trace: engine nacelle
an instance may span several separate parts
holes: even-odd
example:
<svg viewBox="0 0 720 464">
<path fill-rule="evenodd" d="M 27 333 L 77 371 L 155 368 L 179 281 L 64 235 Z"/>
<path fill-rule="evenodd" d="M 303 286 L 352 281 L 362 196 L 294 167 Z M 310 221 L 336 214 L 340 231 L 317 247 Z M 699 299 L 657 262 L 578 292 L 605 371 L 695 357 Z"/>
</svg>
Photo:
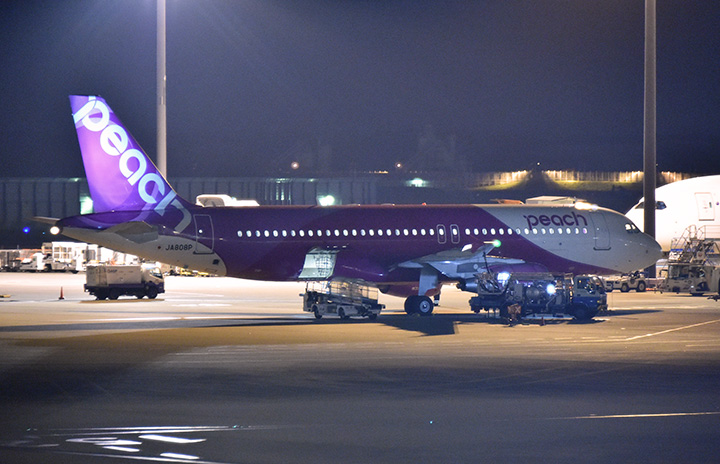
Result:
<svg viewBox="0 0 720 464">
<path fill-rule="evenodd" d="M 474 293 L 478 293 L 478 279 L 470 279 L 468 280 L 463 280 L 459 282 L 456 286 L 460 290 Z"/>
</svg>

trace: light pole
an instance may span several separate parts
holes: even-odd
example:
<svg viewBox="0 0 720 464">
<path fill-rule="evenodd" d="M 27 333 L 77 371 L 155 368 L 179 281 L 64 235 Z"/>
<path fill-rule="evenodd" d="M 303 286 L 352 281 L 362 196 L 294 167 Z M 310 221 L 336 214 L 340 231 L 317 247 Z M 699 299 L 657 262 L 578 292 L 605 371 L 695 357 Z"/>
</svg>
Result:
<svg viewBox="0 0 720 464">
<path fill-rule="evenodd" d="M 644 165 L 643 188 L 644 192 L 644 232 L 655 238 L 655 217 L 656 161 L 656 0 L 645 0 L 645 46 L 644 73 L 645 77 L 644 106 L 644 141 L 643 145 Z M 652 265 L 648 270 L 651 274 L 650 278 L 655 276 L 655 269 Z"/>
<path fill-rule="evenodd" d="M 167 179 L 167 132 L 166 109 L 166 0 L 157 0 L 157 167 L 162 175 Z"/>
</svg>

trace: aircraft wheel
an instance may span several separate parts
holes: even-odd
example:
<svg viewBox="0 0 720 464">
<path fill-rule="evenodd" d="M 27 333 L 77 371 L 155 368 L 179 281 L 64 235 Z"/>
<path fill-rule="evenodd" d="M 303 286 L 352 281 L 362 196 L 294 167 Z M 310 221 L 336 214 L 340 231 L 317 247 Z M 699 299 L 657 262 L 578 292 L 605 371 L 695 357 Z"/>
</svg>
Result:
<svg viewBox="0 0 720 464">
<path fill-rule="evenodd" d="M 434 305 L 433 300 L 426 296 L 418 296 L 416 302 L 415 306 L 416 308 L 416 312 L 423 316 L 429 316 L 433 313 Z"/>
<path fill-rule="evenodd" d="M 416 300 L 419 296 L 411 296 L 407 297 L 404 303 L 404 309 L 405 311 L 408 315 L 413 314 L 416 312 Z"/>
<path fill-rule="evenodd" d="M 639 281 L 636 290 L 636 292 L 645 292 L 646 290 L 646 285 L 644 281 Z"/>
</svg>

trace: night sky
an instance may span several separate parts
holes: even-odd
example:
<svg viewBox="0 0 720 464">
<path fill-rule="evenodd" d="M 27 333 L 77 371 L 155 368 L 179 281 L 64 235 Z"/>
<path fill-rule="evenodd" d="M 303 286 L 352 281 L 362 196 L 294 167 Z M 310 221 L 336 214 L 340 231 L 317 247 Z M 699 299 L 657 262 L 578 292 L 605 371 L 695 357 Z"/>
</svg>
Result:
<svg viewBox="0 0 720 464">
<path fill-rule="evenodd" d="M 454 140 L 456 156 L 474 171 L 524 170 L 540 162 L 543 169 L 642 170 L 644 0 L 341 1 L 337 0 L 167 0 L 168 168 L 170 176 L 239 176 L 283 173 L 302 152 L 323 150 L 329 152 L 333 170 L 388 170 L 398 161 L 413 164 L 421 134 L 433 133 L 441 141 Z M 0 7 L 1 177 L 84 177 L 67 96 L 73 93 L 102 95 L 152 157 L 155 153 L 156 4 L 154 0 L 2 1 Z M 658 141 L 657 158 L 660 170 L 718 174 L 720 165 L 720 1 L 658 0 Z"/>
</svg>

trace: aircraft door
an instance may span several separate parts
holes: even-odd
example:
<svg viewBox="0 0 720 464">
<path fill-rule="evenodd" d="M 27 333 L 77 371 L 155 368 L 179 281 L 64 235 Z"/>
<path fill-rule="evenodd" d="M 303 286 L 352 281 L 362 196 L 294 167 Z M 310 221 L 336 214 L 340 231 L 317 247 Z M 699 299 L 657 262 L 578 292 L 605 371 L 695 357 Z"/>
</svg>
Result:
<svg viewBox="0 0 720 464">
<path fill-rule="evenodd" d="M 451 236 L 450 234 L 451 242 L 454 244 L 458 244 L 460 241 L 460 233 L 458 225 L 454 224 L 453 223 L 450 227 Z"/>
<path fill-rule="evenodd" d="M 597 214 L 593 214 L 589 215 L 593 224 L 592 230 L 595 242 L 594 249 L 597 250 L 608 250 L 611 248 L 610 241 L 610 231 L 605 216 L 601 213 Z"/>
<path fill-rule="evenodd" d="M 447 243 L 447 235 L 446 228 L 444 225 L 440 224 L 436 226 L 437 237 L 438 243 L 443 244 Z"/>
<path fill-rule="evenodd" d="M 214 234 L 211 216 L 203 214 L 193 215 L 195 226 L 196 240 L 195 254 L 208 254 L 213 252 L 214 246 Z"/>
<path fill-rule="evenodd" d="M 698 220 L 703 221 L 713 221 L 715 218 L 714 210 L 714 206 L 712 196 L 709 192 L 699 192 L 694 194 L 695 195 L 698 212 Z"/>
</svg>

